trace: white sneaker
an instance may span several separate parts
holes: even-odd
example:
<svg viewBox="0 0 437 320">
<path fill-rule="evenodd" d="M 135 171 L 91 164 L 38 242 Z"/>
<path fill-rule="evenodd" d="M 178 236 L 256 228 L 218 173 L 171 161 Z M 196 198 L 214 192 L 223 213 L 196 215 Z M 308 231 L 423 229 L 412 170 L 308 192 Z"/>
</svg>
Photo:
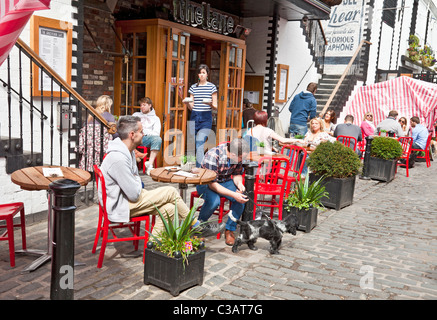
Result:
<svg viewBox="0 0 437 320">
<path fill-rule="evenodd" d="M 150 175 L 151 170 L 152 170 L 154 169 L 152 164 L 146 162 L 145 167 L 146 165 L 146 174 L 149 175 Z"/>
</svg>

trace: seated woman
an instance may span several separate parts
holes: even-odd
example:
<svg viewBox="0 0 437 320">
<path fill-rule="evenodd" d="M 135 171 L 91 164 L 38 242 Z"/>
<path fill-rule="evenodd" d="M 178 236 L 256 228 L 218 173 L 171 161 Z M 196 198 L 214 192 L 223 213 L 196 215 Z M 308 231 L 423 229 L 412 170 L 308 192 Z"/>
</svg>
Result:
<svg viewBox="0 0 437 320">
<path fill-rule="evenodd" d="M 314 118 L 310 120 L 310 130 L 306 134 L 303 141 L 304 145 L 309 146 L 311 152 L 322 142 L 328 141 L 335 142 L 337 138 L 331 137 L 328 132 L 323 131 L 323 120 L 319 118 Z M 308 158 L 307 157 L 302 171 L 302 175 L 305 176 L 308 170 L 307 166 L 307 162 Z"/>
<path fill-rule="evenodd" d="M 322 119 L 318 118 L 314 118 L 310 120 L 310 131 L 307 132 L 304 138 L 304 144 L 306 145 L 310 145 L 312 151 L 313 150 L 322 142 L 327 141 L 333 142 L 337 140 L 322 129 L 324 129 Z"/>
<path fill-rule="evenodd" d="M 336 126 L 336 123 L 337 119 L 335 111 L 331 110 L 329 110 L 324 114 L 323 118 L 321 115 L 320 117 L 322 120 L 323 121 L 324 131 L 333 136 L 334 131 Z"/>
<path fill-rule="evenodd" d="M 364 139 L 368 136 L 373 136 L 375 130 L 375 126 L 373 122 L 373 115 L 371 112 L 367 112 L 366 114 L 365 112 L 364 118 L 361 124 L 362 136 L 363 141 L 367 141 Z"/>
<path fill-rule="evenodd" d="M 404 136 L 407 137 L 411 136 L 410 133 L 410 128 L 408 127 L 407 120 L 405 117 L 400 117 L 398 121 L 401 126 Z"/>
<path fill-rule="evenodd" d="M 246 134 L 246 137 L 249 136 L 256 138 L 259 142 L 263 142 L 265 146 L 264 147 L 266 153 L 279 152 L 272 145 L 272 140 L 276 140 L 284 144 L 291 144 L 296 139 L 290 138 L 286 138 L 279 135 L 276 132 L 267 127 L 268 114 L 264 111 L 256 111 L 253 117 L 255 127 L 249 129 Z"/>
</svg>

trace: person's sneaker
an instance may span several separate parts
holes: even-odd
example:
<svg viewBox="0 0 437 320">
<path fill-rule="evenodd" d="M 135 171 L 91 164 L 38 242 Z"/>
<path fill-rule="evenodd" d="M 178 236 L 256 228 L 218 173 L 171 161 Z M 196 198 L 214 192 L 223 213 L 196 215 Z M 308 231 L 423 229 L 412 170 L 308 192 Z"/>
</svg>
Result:
<svg viewBox="0 0 437 320">
<path fill-rule="evenodd" d="M 152 164 L 148 161 L 147 160 L 145 164 L 146 168 L 146 174 L 149 175 L 150 175 L 151 170 L 153 170 L 154 169 Z"/>
</svg>

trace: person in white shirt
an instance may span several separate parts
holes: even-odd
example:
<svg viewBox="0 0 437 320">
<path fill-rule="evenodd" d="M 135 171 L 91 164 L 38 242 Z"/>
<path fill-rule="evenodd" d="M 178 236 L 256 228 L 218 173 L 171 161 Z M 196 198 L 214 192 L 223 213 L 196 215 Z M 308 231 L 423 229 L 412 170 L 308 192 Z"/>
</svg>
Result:
<svg viewBox="0 0 437 320">
<path fill-rule="evenodd" d="M 160 137 L 161 129 L 161 123 L 159 118 L 154 110 L 152 100 L 146 97 L 139 100 L 141 112 L 135 112 L 132 116 L 138 116 L 141 120 L 143 128 L 143 136 L 141 145 L 147 147 L 150 151 L 150 155 L 149 159 L 145 164 L 147 169 L 145 173 L 149 175 L 155 161 L 157 155 L 161 148 L 162 142 L 162 138 Z"/>
</svg>

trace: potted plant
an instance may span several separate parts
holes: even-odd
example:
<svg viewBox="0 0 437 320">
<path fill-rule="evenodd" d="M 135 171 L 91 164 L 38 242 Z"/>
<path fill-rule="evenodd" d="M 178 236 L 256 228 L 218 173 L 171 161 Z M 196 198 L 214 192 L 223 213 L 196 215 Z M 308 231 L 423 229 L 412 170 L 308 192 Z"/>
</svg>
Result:
<svg viewBox="0 0 437 320">
<path fill-rule="evenodd" d="M 265 151 L 264 149 L 265 145 L 265 143 L 263 142 L 256 142 L 256 145 L 258 150 L 258 154 L 260 155 L 264 155 Z"/>
<path fill-rule="evenodd" d="M 372 179 L 389 182 L 394 179 L 396 170 L 396 166 L 397 160 L 401 157 L 403 152 L 401 144 L 395 139 L 388 137 L 376 137 L 372 140 L 371 147 L 371 151 L 368 166 L 368 176 Z"/>
<path fill-rule="evenodd" d="M 181 170 L 188 172 L 192 172 L 190 171 L 195 167 L 196 161 L 196 159 L 194 155 L 184 155 L 180 157 L 181 163 Z"/>
<path fill-rule="evenodd" d="M 157 235 L 151 235 L 151 239 L 147 244 L 145 249 L 144 284 L 152 284 L 170 292 L 174 296 L 179 295 L 180 291 L 196 285 L 202 285 L 203 281 L 205 253 L 203 240 L 195 235 L 198 233 L 197 228 L 193 228 L 192 226 L 197 205 L 193 206 L 185 219 L 181 222 L 178 217 L 177 208 L 175 202 L 175 213 L 172 221 L 167 213 L 165 218 L 158 208 L 156 208 L 165 228 Z"/>
<path fill-rule="evenodd" d="M 323 183 L 328 196 L 321 198 L 321 203 L 326 207 L 338 210 L 352 204 L 355 186 L 356 176 L 359 172 L 361 168 L 361 162 L 358 155 L 350 148 L 345 146 L 338 140 L 333 143 L 329 142 L 322 142 L 310 155 L 308 161 L 308 166 L 311 171 L 309 175 L 310 182 L 318 180 L 323 176 L 325 177 Z"/>
<path fill-rule="evenodd" d="M 298 221 L 298 229 L 309 233 L 317 224 L 318 209 L 323 208 L 321 201 L 322 197 L 327 197 L 328 193 L 325 191 L 325 187 L 322 183 L 324 176 L 309 184 L 309 179 L 304 179 L 304 181 L 298 181 L 293 191 L 290 193 L 285 201 L 285 205 L 284 207 L 286 214 L 295 214 Z"/>
</svg>

